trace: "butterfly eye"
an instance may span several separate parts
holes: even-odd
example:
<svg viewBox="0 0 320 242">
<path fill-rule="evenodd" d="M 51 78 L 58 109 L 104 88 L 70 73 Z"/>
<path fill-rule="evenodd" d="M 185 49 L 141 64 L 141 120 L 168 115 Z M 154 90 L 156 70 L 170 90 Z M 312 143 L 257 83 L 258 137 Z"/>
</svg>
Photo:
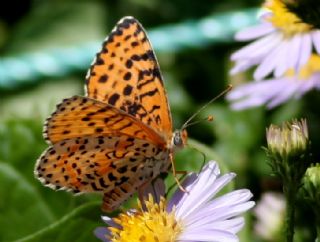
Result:
<svg viewBox="0 0 320 242">
<path fill-rule="evenodd" d="M 176 132 L 175 131 L 174 136 L 173 142 L 175 146 L 182 146 L 183 143 L 181 137 L 180 132 Z"/>
</svg>

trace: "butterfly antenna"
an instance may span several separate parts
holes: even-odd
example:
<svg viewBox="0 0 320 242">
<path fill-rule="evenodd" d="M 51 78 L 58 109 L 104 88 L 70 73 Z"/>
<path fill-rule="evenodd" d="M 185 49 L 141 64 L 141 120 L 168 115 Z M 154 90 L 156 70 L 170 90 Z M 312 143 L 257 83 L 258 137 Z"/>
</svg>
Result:
<svg viewBox="0 0 320 242">
<path fill-rule="evenodd" d="M 205 104 L 197 111 L 183 124 L 182 129 L 182 130 L 191 125 L 192 125 L 199 122 L 197 121 L 190 123 L 197 115 L 209 105 L 213 102 L 218 99 L 222 96 L 228 92 L 232 89 L 232 85 L 230 83 L 227 88 L 218 95 L 210 100 L 210 101 Z M 212 116 L 210 116 L 205 119 L 212 122 Z"/>
</svg>

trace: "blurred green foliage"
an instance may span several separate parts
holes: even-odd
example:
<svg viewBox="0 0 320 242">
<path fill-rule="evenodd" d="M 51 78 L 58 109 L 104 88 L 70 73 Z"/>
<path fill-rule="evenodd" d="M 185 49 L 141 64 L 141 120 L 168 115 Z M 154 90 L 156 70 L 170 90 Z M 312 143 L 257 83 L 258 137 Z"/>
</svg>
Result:
<svg viewBox="0 0 320 242">
<path fill-rule="evenodd" d="M 59 78 L 41 80 L 37 83 L 12 91 L 0 92 L 0 241 L 97 241 L 93 235 L 93 228 L 104 225 L 100 220 L 100 206 L 101 196 L 93 194 L 74 196 L 66 192 L 56 192 L 43 186 L 34 178 L 33 171 L 36 160 L 47 146 L 42 137 L 42 126 L 45 119 L 61 99 L 77 94 L 83 95 L 82 87 L 84 83 L 85 69 Z M 61 46 L 68 46 L 104 38 L 118 20 L 125 15 L 135 16 L 147 29 L 169 23 L 175 23 L 186 20 L 202 18 L 211 14 L 254 7 L 260 4 L 253 0 L 203 1 L 164 0 L 76 1 L 40 1 L 30 0 L 22 1 L 14 0 L 0 10 L 0 48 L 2 56 L 9 56 L 24 52 L 39 51 L 45 48 Z M 196 171 L 200 169 L 203 159 L 202 153 L 206 154 L 206 160 L 213 159 L 218 161 L 223 172 L 231 171 L 238 174 L 234 184 L 229 187 L 245 187 L 251 189 L 256 201 L 262 192 L 269 190 L 280 190 L 281 186 L 277 180 L 270 176 L 270 171 L 261 147 L 265 145 L 265 127 L 272 123 L 276 123 L 293 118 L 307 117 L 311 131 L 311 136 L 315 161 L 319 160 L 319 111 L 315 103 L 319 103 L 318 93 L 312 92 L 301 100 L 289 102 L 275 110 L 266 111 L 263 107 L 239 112 L 232 111 L 222 98 L 210 106 L 201 116 L 214 115 L 215 121 L 211 123 L 204 122 L 189 128 L 190 147 L 177 154 L 176 160 L 179 170 Z M 157 54 L 164 77 L 174 121 L 174 126 L 178 127 L 204 103 L 224 90 L 228 83 L 238 81 L 242 82 L 247 80 L 249 76 L 244 74 L 233 79 L 227 75 L 230 65 L 229 54 L 241 45 L 234 43 L 223 43 L 218 45 L 197 49 L 188 48 L 176 53 L 161 53 Z M 305 221 L 299 223 L 298 241 L 312 241 L 311 221 L 306 219 L 301 211 L 297 217 Z M 252 227 L 254 220 L 249 213 L 245 230 L 241 234 L 241 241 L 261 241 L 254 234 Z M 173 178 L 168 178 L 168 185 L 173 184 Z"/>
</svg>

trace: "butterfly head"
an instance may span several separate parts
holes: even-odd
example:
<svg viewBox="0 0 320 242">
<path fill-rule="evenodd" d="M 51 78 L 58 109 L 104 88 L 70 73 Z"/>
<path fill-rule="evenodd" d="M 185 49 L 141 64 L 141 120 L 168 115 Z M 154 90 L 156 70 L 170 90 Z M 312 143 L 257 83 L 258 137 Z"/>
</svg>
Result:
<svg viewBox="0 0 320 242">
<path fill-rule="evenodd" d="M 182 148 L 186 145 L 187 141 L 187 135 L 188 137 L 186 129 L 181 129 L 183 130 L 178 130 L 174 131 L 173 137 L 171 143 L 175 150 L 176 149 Z"/>
</svg>

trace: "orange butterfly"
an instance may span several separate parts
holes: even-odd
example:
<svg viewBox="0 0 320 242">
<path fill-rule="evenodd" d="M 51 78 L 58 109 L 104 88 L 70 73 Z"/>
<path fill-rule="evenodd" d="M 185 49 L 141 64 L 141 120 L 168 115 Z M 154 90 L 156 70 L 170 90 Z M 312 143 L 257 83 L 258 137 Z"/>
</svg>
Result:
<svg viewBox="0 0 320 242">
<path fill-rule="evenodd" d="M 86 77 L 86 97 L 76 96 L 64 100 L 57 107 L 56 111 L 48 118 L 44 128 L 44 136 L 50 146 L 41 156 L 37 162 L 34 173 L 43 184 L 54 189 L 70 190 L 75 193 L 88 192 L 104 192 L 104 199 L 103 209 L 108 212 L 115 209 L 138 189 L 155 178 L 162 172 L 167 172 L 170 167 L 175 149 L 183 147 L 186 143 L 187 135 L 185 130 L 172 131 L 172 119 L 165 89 L 157 60 L 146 34 L 140 23 L 132 17 L 124 17 L 117 25 L 102 45 L 102 49 L 97 55 Z"/>
</svg>

